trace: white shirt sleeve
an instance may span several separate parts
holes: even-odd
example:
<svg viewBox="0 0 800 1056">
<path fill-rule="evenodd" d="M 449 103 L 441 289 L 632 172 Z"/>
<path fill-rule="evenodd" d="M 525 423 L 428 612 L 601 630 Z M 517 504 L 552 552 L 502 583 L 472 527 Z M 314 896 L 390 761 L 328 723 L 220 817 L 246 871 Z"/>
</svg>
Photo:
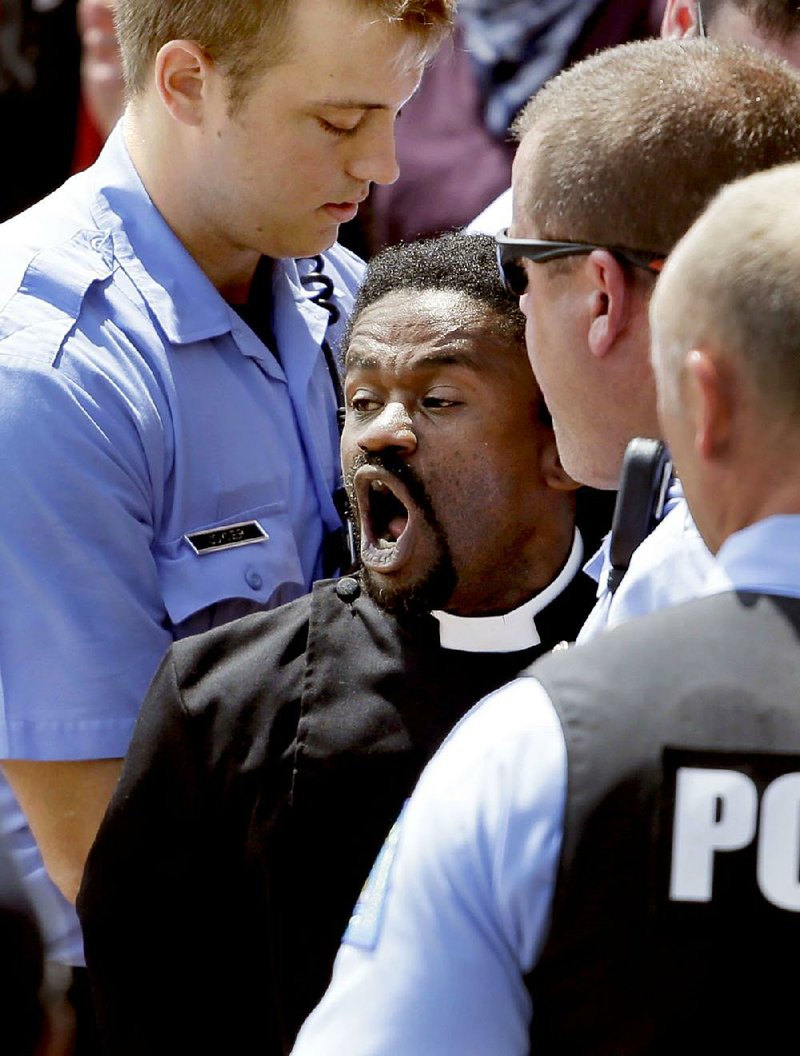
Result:
<svg viewBox="0 0 800 1056">
<path fill-rule="evenodd" d="M 512 221 L 512 189 L 508 188 L 482 211 L 478 216 L 473 219 L 465 229 L 465 234 L 488 234 L 495 237 L 497 232 L 508 227 Z"/>
<path fill-rule="evenodd" d="M 560 724 L 547 694 L 535 679 L 524 678 L 507 685 L 478 704 L 458 725 L 429 764 L 375 865 L 339 952 L 329 990 L 300 1033 L 293 1056 L 434 1056 L 513 1056 L 528 1053 L 531 1003 L 522 978 L 535 962 L 545 938 L 561 846 L 566 780 L 566 749 Z"/>
</svg>

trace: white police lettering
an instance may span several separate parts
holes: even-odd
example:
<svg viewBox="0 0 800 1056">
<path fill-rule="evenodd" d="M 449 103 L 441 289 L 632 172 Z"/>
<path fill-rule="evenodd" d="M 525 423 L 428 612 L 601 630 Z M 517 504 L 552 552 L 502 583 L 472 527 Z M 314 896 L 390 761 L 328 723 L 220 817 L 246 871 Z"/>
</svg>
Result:
<svg viewBox="0 0 800 1056">
<path fill-rule="evenodd" d="M 746 776 L 736 771 L 680 768 L 677 775 L 670 896 L 675 901 L 709 901 L 712 896 L 714 856 L 717 852 L 740 849 L 750 843 L 756 831 L 757 813 L 757 789 Z"/>
<path fill-rule="evenodd" d="M 766 790 L 762 802 L 757 869 L 759 887 L 768 900 L 783 909 L 800 912 L 800 783 L 800 774 L 793 773 L 777 778 Z"/>
<path fill-rule="evenodd" d="M 782 909 L 800 912 L 800 773 L 784 774 L 767 786 L 762 799 L 759 824 L 759 793 L 756 785 L 748 776 L 736 770 L 682 767 L 677 772 L 670 886 L 670 900 L 705 903 L 712 899 L 715 856 L 720 852 L 734 852 L 751 845 L 758 830 L 757 885 L 766 899 Z"/>
</svg>

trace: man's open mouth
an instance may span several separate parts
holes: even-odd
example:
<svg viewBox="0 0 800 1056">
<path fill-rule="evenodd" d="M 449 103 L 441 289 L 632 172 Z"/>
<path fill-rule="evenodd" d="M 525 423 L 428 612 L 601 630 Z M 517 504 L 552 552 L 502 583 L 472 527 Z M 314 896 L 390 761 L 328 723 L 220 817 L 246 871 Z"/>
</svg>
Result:
<svg viewBox="0 0 800 1056">
<path fill-rule="evenodd" d="M 360 521 L 361 555 L 363 565 L 376 571 L 385 572 L 394 571 L 404 563 L 409 553 L 417 517 L 417 510 L 406 488 L 396 477 L 378 466 L 362 466 L 353 477 Z"/>
</svg>

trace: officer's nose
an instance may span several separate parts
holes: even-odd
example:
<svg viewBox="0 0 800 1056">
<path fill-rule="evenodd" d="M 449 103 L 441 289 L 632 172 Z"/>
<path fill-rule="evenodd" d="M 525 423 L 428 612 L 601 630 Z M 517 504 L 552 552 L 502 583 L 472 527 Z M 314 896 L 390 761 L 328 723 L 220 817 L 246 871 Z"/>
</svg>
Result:
<svg viewBox="0 0 800 1056">
<path fill-rule="evenodd" d="M 347 167 L 349 174 L 361 183 L 374 183 L 384 185 L 395 183 L 399 175 L 399 169 L 396 157 L 395 128 L 393 120 L 382 120 L 375 123 L 353 142 L 353 153 L 348 162 Z"/>
<path fill-rule="evenodd" d="M 410 414 L 402 402 L 397 401 L 386 404 L 379 413 L 367 423 L 358 441 L 361 448 L 368 452 L 377 452 L 393 448 L 404 454 L 411 454 L 416 450 L 417 440 Z"/>
</svg>

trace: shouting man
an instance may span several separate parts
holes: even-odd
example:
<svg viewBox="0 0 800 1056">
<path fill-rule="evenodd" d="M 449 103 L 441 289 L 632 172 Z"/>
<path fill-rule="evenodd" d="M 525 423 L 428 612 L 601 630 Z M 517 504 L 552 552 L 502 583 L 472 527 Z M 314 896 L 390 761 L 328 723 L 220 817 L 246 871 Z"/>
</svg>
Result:
<svg viewBox="0 0 800 1056">
<path fill-rule="evenodd" d="M 479 697 L 514 676 L 527 662 L 576 633 L 591 602 L 591 582 L 579 572 L 582 546 L 575 528 L 575 485 L 561 470 L 547 413 L 525 355 L 522 315 L 496 275 L 492 240 L 453 236 L 385 251 L 371 263 L 345 340 L 346 410 L 341 459 L 360 540 L 361 574 L 316 585 L 310 596 L 175 645 L 168 653 L 145 703 L 117 792 L 92 850 L 79 903 L 99 1016 L 107 1045 L 117 1056 L 195 1051 L 284 1052 L 327 983 L 335 952 L 370 864 L 422 767 L 454 724 Z"/>
</svg>

